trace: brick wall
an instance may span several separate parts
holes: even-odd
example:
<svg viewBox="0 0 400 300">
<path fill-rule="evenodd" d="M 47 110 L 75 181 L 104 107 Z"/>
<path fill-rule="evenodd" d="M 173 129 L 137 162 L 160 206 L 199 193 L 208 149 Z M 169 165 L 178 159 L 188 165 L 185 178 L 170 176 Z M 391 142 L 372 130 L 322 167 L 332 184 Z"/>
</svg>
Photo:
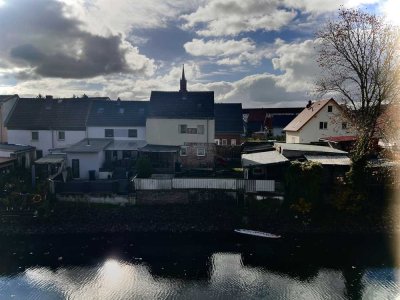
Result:
<svg viewBox="0 0 400 300">
<path fill-rule="evenodd" d="M 185 143 L 184 147 L 186 147 L 186 156 L 179 156 L 179 160 L 182 164 L 182 169 L 201 168 L 214 168 L 216 149 L 216 144 L 194 143 Z M 205 156 L 198 156 L 197 150 L 200 148 L 205 148 Z"/>
</svg>

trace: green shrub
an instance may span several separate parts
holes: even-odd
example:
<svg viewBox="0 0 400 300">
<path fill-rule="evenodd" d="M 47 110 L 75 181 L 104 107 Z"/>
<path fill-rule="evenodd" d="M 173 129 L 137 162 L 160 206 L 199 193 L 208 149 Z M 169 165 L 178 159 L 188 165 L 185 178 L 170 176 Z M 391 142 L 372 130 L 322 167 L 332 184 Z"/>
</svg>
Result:
<svg viewBox="0 0 400 300">
<path fill-rule="evenodd" d="M 139 157 L 136 163 L 137 175 L 138 178 L 149 178 L 152 174 L 153 172 L 150 160 L 146 157 Z"/>
<path fill-rule="evenodd" d="M 321 189 L 323 170 L 321 164 L 307 161 L 309 162 L 291 162 L 290 166 L 287 169 L 285 179 L 285 201 L 284 203 L 285 207 L 289 208 L 299 213 L 306 214 L 310 213 L 312 209 L 316 207 L 321 200 Z"/>
</svg>

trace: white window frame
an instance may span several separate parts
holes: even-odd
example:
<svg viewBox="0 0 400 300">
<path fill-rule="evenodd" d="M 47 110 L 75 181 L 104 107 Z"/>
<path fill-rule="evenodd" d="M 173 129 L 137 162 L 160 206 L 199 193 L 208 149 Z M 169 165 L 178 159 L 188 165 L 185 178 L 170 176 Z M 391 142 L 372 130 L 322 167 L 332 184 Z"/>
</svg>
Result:
<svg viewBox="0 0 400 300">
<path fill-rule="evenodd" d="M 180 156 L 187 156 L 187 153 L 188 147 L 184 146 L 181 146 L 180 151 Z"/>
<path fill-rule="evenodd" d="M 197 128 L 197 134 L 204 134 L 205 130 L 205 129 L 204 125 L 198 125 Z"/>
<path fill-rule="evenodd" d="M 128 129 L 128 137 L 131 138 L 137 138 L 138 136 L 138 130 L 133 128 L 129 128 L 131 129 Z M 135 132 L 135 135 L 131 136 L 129 133 L 131 132 Z"/>
<path fill-rule="evenodd" d="M 228 139 L 222 139 L 221 145 L 222 144 L 224 146 L 228 145 L 227 140 Z"/>
<path fill-rule="evenodd" d="M 217 144 L 215 145 L 220 145 L 220 139 L 214 139 L 214 142 Z"/>
<path fill-rule="evenodd" d="M 31 140 L 34 141 L 39 141 L 39 131 L 32 131 L 31 134 Z M 33 136 L 35 132 L 37 134 L 37 138 L 34 138 Z"/>
<path fill-rule="evenodd" d="M 232 146 L 236 146 L 237 144 L 236 143 L 236 139 L 231 139 L 231 144 Z"/>
<path fill-rule="evenodd" d="M 178 127 L 178 133 L 181 134 L 186 134 L 187 132 L 187 125 L 185 124 L 179 124 Z"/>
<path fill-rule="evenodd" d="M 105 138 L 109 138 L 114 137 L 115 134 L 114 129 L 110 128 L 105 128 L 104 130 L 104 134 Z M 109 130 L 112 132 L 112 136 L 107 136 L 106 131 Z"/>
<path fill-rule="evenodd" d="M 202 157 L 206 156 L 206 153 L 205 148 L 197 148 L 197 156 Z"/>
<path fill-rule="evenodd" d="M 60 141 L 65 141 L 65 135 L 65 131 L 58 131 L 57 134 L 57 139 Z M 60 138 L 60 133 L 63 133 L 64 137 L 64 138 Z"/>
</svg>

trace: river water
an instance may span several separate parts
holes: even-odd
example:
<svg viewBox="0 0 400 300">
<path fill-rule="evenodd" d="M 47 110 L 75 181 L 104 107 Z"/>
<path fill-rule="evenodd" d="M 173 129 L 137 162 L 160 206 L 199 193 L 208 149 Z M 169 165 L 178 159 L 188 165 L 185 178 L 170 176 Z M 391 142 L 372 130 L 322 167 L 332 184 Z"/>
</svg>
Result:
<svg viewBox="0 0 400 300">
<path fill-rule="evenodd" d="M 395 267 L 390 239 L 382 236 L 334 236 L 330 235 L 286 236 L 279 240 L 270 240 L 246 238 L 233 234 L 147 234 L 137 235 L 104 235 L 5 237 L 0 238 L 0 299 L 395 299 L 400 297 L 399 269 Z"/>
</svg>

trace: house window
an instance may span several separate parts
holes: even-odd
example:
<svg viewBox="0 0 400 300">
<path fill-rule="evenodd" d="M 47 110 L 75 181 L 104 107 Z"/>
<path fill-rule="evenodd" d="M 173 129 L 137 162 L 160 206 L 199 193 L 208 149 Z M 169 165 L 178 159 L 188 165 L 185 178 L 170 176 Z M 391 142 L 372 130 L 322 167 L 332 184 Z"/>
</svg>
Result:
<svg viewBox="0 0 400 300">
<path fill-rule="evenodd" d="M 39 158 L 43 157 L 43 151 L 41 150 L 36 150 L 36 159 L 41 159 Z"/>
<path fill-rule="evenodd" d="M 180 156 L 187 156 L 187 147 L 181 147 L 180 150 Z"/>
<path fill-rule="evenodd" d="M 186 133 L 191 134 L 197 134 L 197 128 L 187 128 L 186 131 Z"/>
<path fill-rule="evenodd" d="M 333 106 L 330 106 L 329 104 L 328 108 L 328 112 L 332 112 L 333 110 Z"/>
<path fill-rule="evenodd" d="M 205 156 L 205 148 L 197 148 L 197 156 Z"/>
<path fill-rule="evenodd" d="M 227 139 L 222 139 L 222 145 L 227 145 Z"/>
<path fill-rule="evenodd" d="M 197 128 L 197 133 L 200 134 L 204 134 L 204 125 L 198 125 Z"/>
<path fill-rule="evenodd" d="M 181 124 L 180 126 L 179 124 L 179 131 L 178 129 L 179 133 L 183 134 L 187 132 L 187 125 L 185 125 Z"/>
<path fill-rule="evenodd" d="M 65 140 L 65 131 L 58 131 L 58 140 L 63 141 Z"/>
<path fill-rule="evenodd" d="M 347 123 L 346 122 L 342 122 L 342 128 L 343 130 L 347 129 Z"/>
<path fill-rule="evenodd" d="M 32 141 L 38 141 L 39 139 L 39 132 L 35 131 L 32 131 L 31 133 L 31 137 Z"/>
<path fill-rule="evenodd" d="M 220 145 L 220 140 L 218 139 L 213 140 L 215 141 L 216 145 Z"/>
<path fill-rule="evenodd" d="M 231 145 L 236 145 L 236 139 L 231 139 Z"/>
<path fill-rule="evenodd" d="M 112 129 L 105 129 L 105 137 L 114 137 L 114 130 Z"/>
<path fill-rule="evenodd" d="M 327 122 L 320 122 L 319 125 L 319 129 L 327 129 Z"/>
<path fill-rule="evenodd" d="M 128 129 L 128 137 L 134 138 L 137 137 L 137 129 Z"/>
</svg>

